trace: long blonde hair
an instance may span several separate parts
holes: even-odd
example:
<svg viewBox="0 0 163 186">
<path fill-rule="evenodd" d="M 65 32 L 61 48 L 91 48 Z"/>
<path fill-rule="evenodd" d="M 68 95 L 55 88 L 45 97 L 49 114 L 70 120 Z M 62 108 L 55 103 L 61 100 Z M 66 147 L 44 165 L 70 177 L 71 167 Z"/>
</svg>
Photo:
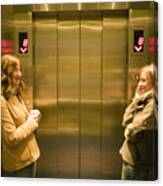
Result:
<svg viewBox="0 0 163 186">
<path fill-rule="evenodd" d="M 154 91 L 157 87 L 157 76 L 156 78 L 157 74 L 157 70 L 156 67 L 154 63 L 152 63 L 143 67 L 142 68 L 140 72 L 140 74 L 143 72 L 147 72 L 148 73 L 151 80 Z"/>
<path fill-rule="evenodd" d="M 1 65 L 1 93 L 7 100 L 12 95 L 14 91 L 12 87 L 9 82 L 9 78 L 12 78 L 12 74 L 16 68 L 16 67 L 19 62 L 21 67 L 21 64 L 18 58 L 17 57 L 12 55 L 7 54 L 2 56 Z M 22 79 L 21 81 L 18 88 L 17 93 L 17 95 L 22 96 L 22 93 L 24 89 L 24 83 Z"/>
</svg>

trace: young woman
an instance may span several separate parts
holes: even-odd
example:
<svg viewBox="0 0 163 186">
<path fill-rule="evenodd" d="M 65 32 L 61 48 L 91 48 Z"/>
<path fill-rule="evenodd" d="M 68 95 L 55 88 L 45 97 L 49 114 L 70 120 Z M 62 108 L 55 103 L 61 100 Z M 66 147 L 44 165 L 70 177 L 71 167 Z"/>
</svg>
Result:
<svg viewBox="0 0 163 186">
<path fill-rule="evenodd" d="M 154 65 L 153 64 L 143 67 L 141 70 L 139 79 L 135 93 L 135 95 L 131 102 L 125 111 L 122 124 L 125 128 L 124 133 L 124 138 L 125 136 L 124 142 L 120 150 L 121 157 L 123 162 L 122 167 L 122 172 L 121 179 L 126 180 L 153 180 L 157 179 L 157 116 L 156 93 L 155 95 L 156 90 L 155 73 Z"/>
<path fill-rule="evenodd" d="M 40 151 L 34 133 L 38 127 L 41 116 L 40 110 L 32 110 L 28 112 L 26 107 L 22 98 L 22 94 L 24 86 L 22 79 L 22 73 L 21 64 L 20 60 L 16 57 L 11 55 L 3 55 L 1 63 L 1 130 L 2 138 L 1 136 L 2 146 L 2 152 L 1 156 L 2 158 L 2 176 L 7 177 L 35 177 L 34 172 L 35 164 L 40 155 Z"/>
</svg>

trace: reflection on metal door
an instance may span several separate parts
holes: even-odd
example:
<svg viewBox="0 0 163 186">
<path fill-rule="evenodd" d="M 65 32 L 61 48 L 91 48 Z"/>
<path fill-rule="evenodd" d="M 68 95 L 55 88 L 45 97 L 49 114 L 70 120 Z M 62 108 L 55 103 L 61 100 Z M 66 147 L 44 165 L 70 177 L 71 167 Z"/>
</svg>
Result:
<svg viewBox="0 0 163 186">
<path fill-rule="evenodd" d="M 126 11 L 90 11 L 86 12 L 69 12 L 33 14 L 34 36 L 34 106 L 40 109 L 43 115 L 43 118 L 37 133 L 39 142 L 41 149 L 41 156 L 38 165 L 37 177 L 57 177 L 80 178 L 95 178 L 116 179 L 120 178 L 120 157 L 118 153 L 122 138 L 121 121 L 126 98 L 126 86 L 127 38 L 127 21 L 128 19 Z M 45 42 L 47 47 L 45 48 Z"/>
</svg>

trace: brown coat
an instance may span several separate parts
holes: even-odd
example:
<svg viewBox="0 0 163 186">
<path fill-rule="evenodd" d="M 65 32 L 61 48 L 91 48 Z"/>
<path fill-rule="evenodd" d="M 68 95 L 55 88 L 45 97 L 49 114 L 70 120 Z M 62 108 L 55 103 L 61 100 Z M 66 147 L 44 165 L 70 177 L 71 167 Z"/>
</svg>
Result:
<svg viewBox="0 0 163 186">
<path fill-rule="evenodd" d="M 9 171 L 10 172 L 18 170 L 25 167 L 33 162 L 34 162 L 39 158 L 40 154 L 39 148 L 35 138 L 34 132 L 38 126 L 38 122 L 37 124 L 34 119 L 27 120 L 28 112 L 24 103 L 22 99 L 17 97 L 18 96 L 13 95 L 7 101 L 2 95 L 1 98 L 1 109 L 2 107 L 1 114 L 1 129 L 2 135 L 1 139 L 2 143 L 2 166 L 5 171 Z"/>
<path fill-rule="evenodd" d="M 157 118 L 156 103 L 154 98 L 153 91 L 150 91 L 143 96 L 140 100 L 133 99 L 131 103 L 127 108 L 124 115 L 122 124 L 125 128 L 124 133 L 125 139 L 123 144 L 120 150 L 120 153 L 124 161 L 132 165 L 153 165 L 156 163 L 157 155 Z"/>
</svg>

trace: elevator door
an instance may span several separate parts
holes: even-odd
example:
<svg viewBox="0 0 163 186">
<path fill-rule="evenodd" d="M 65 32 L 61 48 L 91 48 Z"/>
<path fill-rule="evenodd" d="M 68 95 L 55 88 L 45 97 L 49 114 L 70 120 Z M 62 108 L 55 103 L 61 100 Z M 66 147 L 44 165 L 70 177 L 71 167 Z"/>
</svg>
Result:
<svg viewBox="0 0 163 186">
<path fill-rule="evenodd" d="M 57 177 L 58 164 L 57 157 L 57 112 L 58 107 L 57 94 L 57 38 L 57 27 L 56 14 L 52 13 L 53 14 L 47 14 L 45 15 L 41 14 L 33 15 L 34 33 L 34 62 L 33 60 L 34 71 L 33 78 L 34 76 L 33 84 L 33 88 L 34 108 L 40 109 L 42 116 L 41 122 L 38 130 L 36 134 L 37 135 L 41 153 L 41 156 L 38 162 L 37 171 L 37 177 Z"/>
<path fill-rule="evenodd" d="M 42 113 L 42 118 L 40 126 L 37 132 L 37 136 L 41 152 L 41 156 L 38 162 L 37 173 L 37 177 L 93 178 L 110 179 L 119 179 L 121 166 L 120 157 L 118 152 L 122 139 L 121 121 L 127 95 L 127 84 L 126 80 L 127 72 L 127 19 L 128 21 L 127 12 L 123 11 L 90 11 L 86 12 L 78 12 L 38 13 L 33 15 L 34 37 L 34 57 L 33 61 L 34 73 L 34 89 L 33 93 L 34 103 L 34 107 L 40 109 Z"/>
</svg>

